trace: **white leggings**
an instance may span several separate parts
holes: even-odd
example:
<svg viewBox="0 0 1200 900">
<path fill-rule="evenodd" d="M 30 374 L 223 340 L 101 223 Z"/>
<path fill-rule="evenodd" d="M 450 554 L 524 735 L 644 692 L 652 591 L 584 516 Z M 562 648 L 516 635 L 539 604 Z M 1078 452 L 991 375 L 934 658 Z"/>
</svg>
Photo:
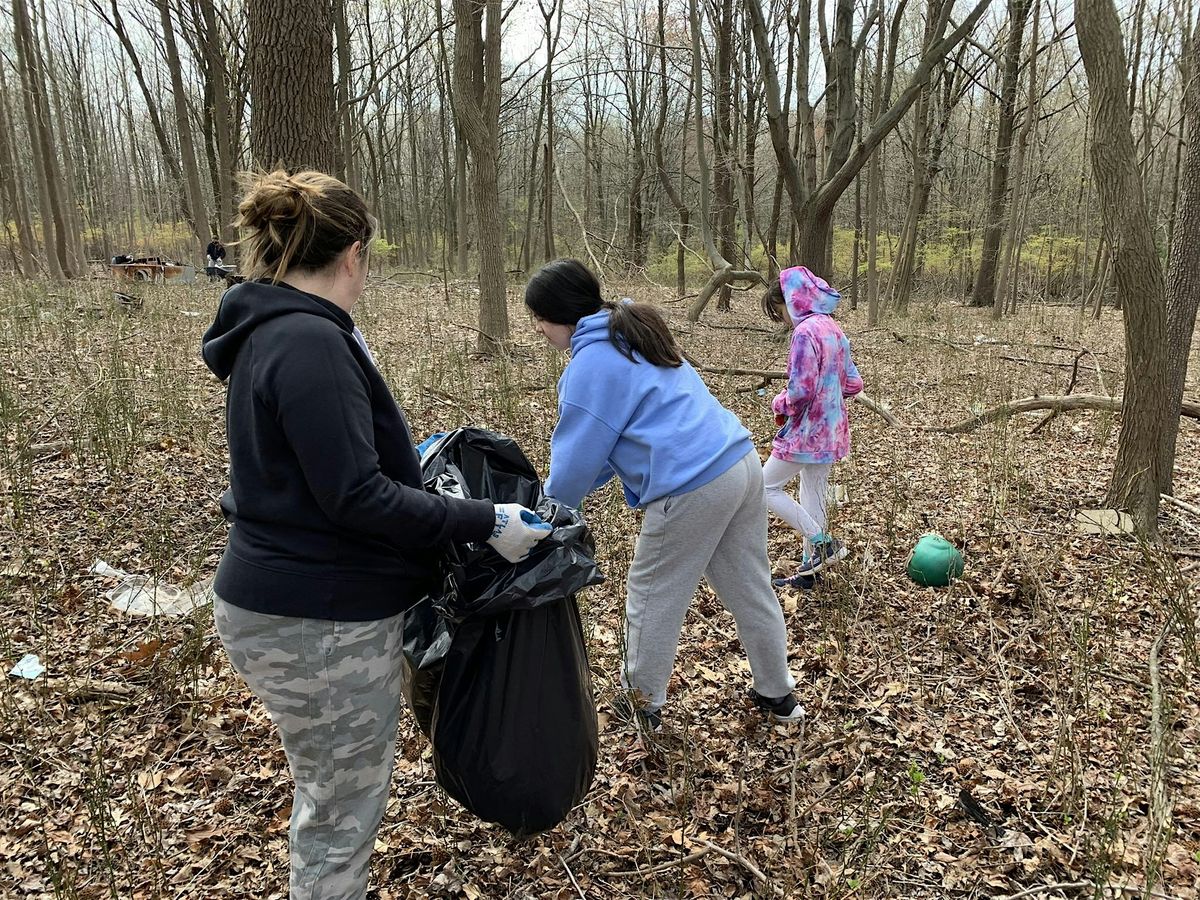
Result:
<svg viewBox="0 0 1200 900">
<path fill-rule="evenodd" d="M 811 553 L 811 539 L 825 531 L 827 495 L 831 463 L 800 463 L 787 461 L 771 456 L 763 466 L 763 475 L 766 506 L 804 537 L 804 554 Z M 785 486 L 799 475 L 798 500 L 785 490 Z"/>
</svg>

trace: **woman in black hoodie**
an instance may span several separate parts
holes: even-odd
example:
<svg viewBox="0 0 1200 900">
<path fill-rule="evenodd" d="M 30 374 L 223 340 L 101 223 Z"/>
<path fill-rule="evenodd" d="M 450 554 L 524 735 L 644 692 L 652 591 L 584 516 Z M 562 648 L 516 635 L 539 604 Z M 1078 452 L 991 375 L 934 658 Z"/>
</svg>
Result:
<svg viewBox="0 0 1200 900">
<path fill-rule="evenodd" d="M 365 896 L 370 852 L 386 805 L 399 711 L 403 612 L 434 586 L 439 549 L 453 542 L 487 542 L 512 563 L 523 557 L 550 530 L 520 505 L 448 498 L 424 492 L 412 435 L 350 316 L 364 285 L 375 222 L 362 199 L 342 182 L 321 173 L 277 171 L 256 180 L 238 207 L 242 253 L 250 280 L 227 291 L 202 346 L 209 369 L 227 383 L 227 422 L 231 485 L 221 504 L 232 528 L 214 583 L 216 628 L 235 668 L 264 703 L 280 733 L 296 785 L 290 828 L 291 898 L 360 898 Z"/>
</svg>

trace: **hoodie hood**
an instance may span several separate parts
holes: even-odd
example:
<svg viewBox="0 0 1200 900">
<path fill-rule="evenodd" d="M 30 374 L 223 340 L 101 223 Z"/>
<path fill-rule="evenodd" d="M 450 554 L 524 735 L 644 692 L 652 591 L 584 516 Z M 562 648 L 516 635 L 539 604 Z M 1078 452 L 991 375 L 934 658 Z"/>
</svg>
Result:
<svg viewBox="0 0 1200 900">
<path fill-rule="evenodd" d="M 823 279 L 817 276 L 803 265 L 782 270 L 779 277 L 785 300 L 793 320 L 797 321 L 811 314 L 831 314 L 836 308 L 840 300 L 840 294 Z"/>
<path fill-rule="evenodd" d="M 609 330 L 609 320 L 610 314 L 608 310 L 604 309 L 579 319 L 571 339 L 570 348 L 573 357 L 585 347 L 598 342 L 606 342 L 610 341 Z"/>
<path fill-rule="evenodd" d="M 282 283 L 277 285 L 261 282 L 248 282 L 231 287 L 222 297 L 215 320 L 203 337 L 202 356 L 208 367 L 224 382 L 231 374 L 237 355 L 243 344 L 256 328 L 264 322 L 282 316 L 297 313 L 316 315 L 333 321 L 344 330 L 352 333 L 354 328 L 352 318 L 346 312 L 330 302 Z"/>
</svg>

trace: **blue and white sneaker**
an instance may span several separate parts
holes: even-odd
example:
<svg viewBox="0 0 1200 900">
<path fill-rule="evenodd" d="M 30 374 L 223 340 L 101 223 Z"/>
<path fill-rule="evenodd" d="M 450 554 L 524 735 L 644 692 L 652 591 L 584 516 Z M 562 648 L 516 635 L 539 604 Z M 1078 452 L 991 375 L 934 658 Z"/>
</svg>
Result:
<svg viewBox="0 0 1200 900">
<path fill-rule="evenodd" d="M 802 590 L 813 590 L 818 582 L 818 578 L 816 575 L 808 574 L 803 567 L 800 572 L 787 577 L 776 578 L 772 579 L 772 585 L 777 588 L 786 588 Z M 806 560 L 805 567 L 808 565 Z"/>
<path fill-rule="evenodd" d="M 835 563 L 845 558 L 849 553 L 848 549 L 842 541 L 825 534 L 820 534 L 812 540 L 812 554 L 805 561 L 796 575 L 805 575 L 814 576 Z"/>
</svg>

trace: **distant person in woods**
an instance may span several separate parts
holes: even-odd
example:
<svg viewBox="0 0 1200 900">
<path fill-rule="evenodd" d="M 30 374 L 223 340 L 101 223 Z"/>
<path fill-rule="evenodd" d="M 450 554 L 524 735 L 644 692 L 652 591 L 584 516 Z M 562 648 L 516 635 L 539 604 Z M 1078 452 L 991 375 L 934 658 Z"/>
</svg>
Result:
<svg viewBox="0 0 1200 900">
<path fill-rule="evenodd" d="M 559 383 L 559 419 L 551 440 L 551 461 L 546 493 L 573 508 L 615 475 L 621 479 L 627 504 L 644 510 L 644 521 L 627 578 L 626 653 L 622 682 L 634 697 L 638 725 L 657 732 L 684 619 L 702 577 L 706 577 L 734 619 L 754 677 L 749 697 L 763 711 L 784 722 L 802 718 L 803 710 L 792 693 L 796 683 L 788 669 L 786 628 L 779 601 L 771 586 L 761 468 L 751 437 L 736 416 L 720 404 L 683 356 L 661 314 L 648 304 L 604 302 L 597 278 L 579 261 L 561 258 L 542 267 L 529 281 L 524 298 L 538 332 L 555 348 L 572 354 Z"/>
<path fill-rule="evenodd" d="M 402 613 L 436 584 L 438 551 L 454 543 L 487 541 L 509 562 L 519 561 L 550 528 L 525 524 L 520 505 L 443 497 L 423 490 L 419 461 L 406 420 L 376 367 L 350 315 L 364 286 L 375 221 L 361 198 L 343 183 L 319 172 L 273 172 L 254 181 L 238 208 L 244 258 L 250 280 L 227 290 L 203 342 L 203 360 L 227 385 L 227 422 L 231 486 L 220 504 L 232 527 L 214 582 L 216 629 L 234 667 L 263 702 L 282 738 L 296 788 L 290 823 L 291 898 L 365 898 L 370 854 L 387 801 L 401 699 Z"/>
<path fill-rule="evenodd" d="M 215 234 L 206 249 L 206 273 L 210 279 L 223 278 L 222 266 L 226 253 L 226 248 Z"/>
<path fill-rule="evenodd" d="M 793 326 L 785 389 L 774 398 L 772 406 L 779 429 L 763 471 L 767 506 L 802 536 L 802 564 L 795 574 L 775 581 L 776 586 L 811 587 L 820 571 L 848 555 L 844 543 L 827 534 L 827 494 L 832 464 L 848 455 L 850 438 L 845 399 L 863 391 L 863 382 L 851 357 L 849 341 L 832 316 L 841 295 L 804 266 L 784 269 L 762 298 L 763 311 L 775 322 L 789 321 Z M 797 478 L 799 502 L 784 489 Z"/>
</svg>

